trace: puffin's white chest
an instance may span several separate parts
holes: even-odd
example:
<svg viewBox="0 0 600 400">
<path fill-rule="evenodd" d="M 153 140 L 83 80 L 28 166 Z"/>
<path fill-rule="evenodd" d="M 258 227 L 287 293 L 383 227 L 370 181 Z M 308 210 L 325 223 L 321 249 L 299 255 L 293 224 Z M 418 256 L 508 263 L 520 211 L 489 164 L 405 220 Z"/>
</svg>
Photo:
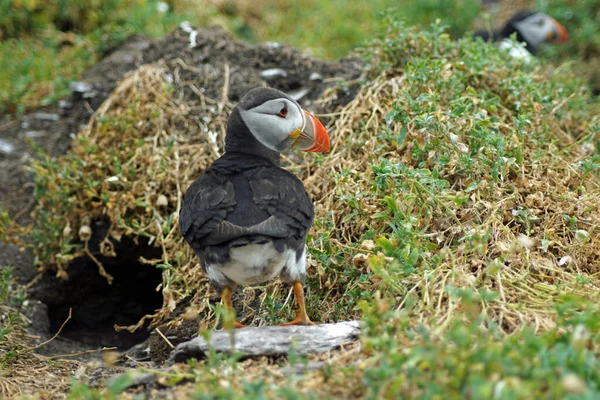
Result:
<svg viewBox="0 0 600 400">
<path fill-rule="evenodd" d="M 531 53 L 520 43 L 514 41 L 510 39 L 503 39 L 498 45 L 501 50 L 507 51 L 510 56 L 519 59 L 523 59 L 527 63 L 531 62 L 533 57 Z"/>
<path fill-rule="evenodd" d="M 263 244 L 251 244 L 239 247 L 232 247 L 229 252 L 230 260 L 224 264 L 216 265 L 210 265 L 207 269 L 210 278 L 220 281 L 221 275 L 236 283 L 246 285 L 250 285 L 262 283 L 273 279 L 279 276 L 285 267 L 295 267 L 296 261 L 296 255 L 294 250 L 287 250 L 283 252 L 278 252 L 271 242 Z"/>
</svg>

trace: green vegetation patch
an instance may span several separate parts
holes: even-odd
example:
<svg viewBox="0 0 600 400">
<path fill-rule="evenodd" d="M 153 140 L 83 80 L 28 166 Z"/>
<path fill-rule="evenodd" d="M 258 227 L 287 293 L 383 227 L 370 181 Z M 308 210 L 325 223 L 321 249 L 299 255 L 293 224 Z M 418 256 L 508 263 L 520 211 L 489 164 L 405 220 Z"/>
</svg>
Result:
<svg viewBox="0 0 600 400">
<path fill-rule="evenodd" d="M 397 18 L 426 26 L 439 19 L 448 25 L 451 33 L 458 36 L 471 29 L 472 22 L 480 12 L 480 2 L 476 0 L 407 0 L 400 2 L 392 0 L 380 0 L 364 2 L 354 2 L 350 4 L 343 0 L 335 0 L 326 2 L 311 0 L 289 0 L 281 1 L 263 0 L 265 12 L 254 18 L 249 17 L 249 7 L 240 7 L 239 11 L 258 37 L 263 40 L 279 41 L 306 49 L 317 57 L 334 58 L 346 57 L 351 51 L 376 35 L 385 31 L 385 25 L 379 15 L 388 10 Z M 239 32 L 243 36 L 243 32 Z"/>
<path fill-rule="evenodd" d="M 26 1 L 8 0 L 0 3 L 0 91 L 0 115 L 11 114 L 19 115 L 29 110 L 55 103 L 70 93 L 69 83 L 78 79 L 82 73 L 96 63 L 105 51 L 117 45 L 131 35 L 163 36 L 183 21 L 189 20 L 199 24 L 207 24 L 218 14 L 214 5 L 206 6 L 189 5 L 181 1 L 161 2 L 154 0 L 112 0 L 108 1 L 92 0 L 81 1 L 59 0 L 32 0 Z"/>
</svg>

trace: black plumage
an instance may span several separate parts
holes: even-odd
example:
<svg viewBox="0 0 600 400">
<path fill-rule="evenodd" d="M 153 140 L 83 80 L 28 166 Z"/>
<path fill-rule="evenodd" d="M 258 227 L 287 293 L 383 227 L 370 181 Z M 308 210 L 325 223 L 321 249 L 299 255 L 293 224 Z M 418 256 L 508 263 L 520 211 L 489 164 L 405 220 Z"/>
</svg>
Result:
<svg viewBox="0 0 600 400">
<path fill-rule="evenodd" d="M 328 151 L 329 143 L 325 130 L 315 117 L 304 112 L 296 102 L 284 93 L 273 89 L 261 88 L 250 91 L 232 111 L 228 121 L 225 143 L 225 153 L 212 164 L 187 190 L 180 213 L 180 232 L 197 255 L 203 269 L 213 286 L 222 290 L 223 303 L 231 308 L 231 292 L 239 283 L 248 284 L 260 283 L 277 276 L 294 285 L 294 291 L 301 311 L 293 324 L 310 324 L 304 305 L 303 285 L 305 278 L 305 240 L 314 218 L 313 204 L 300 179 L 280 166 L 280 153 L 271 148 L 289 148 L 301 130 L 307 126 L 306 118 L 314 119 L 320 128 L 319 134 L 327 139 L 326 150 L 311 149 L 306 151 Z M 242 113 L 253 113 L 249 120 L 254 121 L 254 133 L 245 121 Z M 280 123 L 286 125 L 271 127 Z"/>
<path fill-rule="evenodd" d="M 531 16 L 537 13 L 537 11 L 527 9 L 523 9 L 516 12 L 504 25 L 499 31 L 492 31 L 490 36 L 490 32 L 486 30 L 479 30 L 474 33 L 474 36 L 480 37 L 485 41 L 498 41 L 510 38 L 512 34 L 516 34 L 516 41 L 520 43 L 525 43 L 525 47 L 531 54 L 535 54 L 537 51 L 537 47 L 527 41 L 515 25 L 515 23 L 522 21 Z"/>
<path fill-rule="evenodd" d="M 306 236 L 313 222 L 314 211 L 312 202 L 301 181 L 291 173 L 278 166 L 279 162 L 246 152 L 228 151 L 207 169 L 205 173 L 192 184 L 186 193 L 180 215 L 180 229 L 184 237 L 198 255 L 201 265 L 206 273 L 206 266 L 212 264 L 223 264 L 229 260 L 229 248 L 252 243 L 263 243 L 271 240 L 278 252 L 282 252 L 287 248 L 292 249 L 301 254 L 304 247 Z M 218 288 L 224 285 L 213 280 L 212 284 Z"/>
<path fill-rule="evenodd" d="M 546 44 L 558 44 L 567 41 L 569 37 L 566 28 L 553 18 L 539 11 L 524 9 L 515 13 L 504 25 L 500 30 L 491 32 L 483 30 L 476 31 L 474 35 L 481 38 L 485 41 L 490 41 L 502 42 L 514 35 L 517 42 L 524 43 L 526 52 L 531 55 L 535 55 L 541 45 Z M 518 51 L 514 55 L 523 57 Z M 504 48 L 507 48 L 505 43 Z"/>
</svg>

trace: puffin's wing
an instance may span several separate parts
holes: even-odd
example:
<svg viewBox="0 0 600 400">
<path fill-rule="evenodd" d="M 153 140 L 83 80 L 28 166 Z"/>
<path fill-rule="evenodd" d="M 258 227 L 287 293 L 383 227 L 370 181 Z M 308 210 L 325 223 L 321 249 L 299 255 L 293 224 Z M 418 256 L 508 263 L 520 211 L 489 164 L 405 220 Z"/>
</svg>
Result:
<svg viewBox="0 0 600 400">
<path fill-rule="evenodd" d="M 207 242 L 227 216 L 236 206 L 234 185 L 231 181 L 219 179 L 214 174 L 204 174 L 191 185 L 186 193 L 180 213 L 180 231 L 188 243 L 195 247 Z"/>
<path fill-rule="evenodd" d="M 256 204 L 276 219 L 280 227 L 285 227 L 286 237 L 295 241 L 303 241 L 312 224 L 314 213 L 313 204 L 302 183 L 296 176 L 282 169 L 276 168 L 260 169 L 250 178 L 249 182 L 253 195 L 253 199 Z"/>
</svg>

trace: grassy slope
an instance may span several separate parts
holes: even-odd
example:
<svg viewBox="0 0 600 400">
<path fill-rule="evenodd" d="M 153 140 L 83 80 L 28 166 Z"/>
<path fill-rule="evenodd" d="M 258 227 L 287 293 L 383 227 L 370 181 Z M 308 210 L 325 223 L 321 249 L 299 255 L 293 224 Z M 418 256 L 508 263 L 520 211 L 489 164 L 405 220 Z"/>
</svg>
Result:
<svg viewBox="0 0 600 400">
<path fill-rule="evenodd" d="M 561 69 L 544 73 L 536 64 L 528 66 L 509 61 L 495 49 L 468 41 L 452 43 L 435 28 L 421 34 L 393 24 L 386 39 L 373 44 L 364 56 L 371 61 L 373 70 L 359 97 L 339 119 L 335 129 L 339 134 L 334 155 L 316 164 L 324 185 L 338 185 L 332 203 L 318 203 L 319 215 L 311 241 L 312 255 L 326 276 L 339 278 L 325 283 L 314 272 L 309 281 L 310 309 L 330 319 L 359 315 L 367 324 L 362 350 L 335 355 L 329 367 L 302 380 L 283 377 L 272 367 L 250 362 L 237 366 L 232 359 L 215 356 L 202 365 L 191 365 L 161 377 L 166 386 L 188 379 L 192 382 L 176 389 L 201 398 L 262 398 L 269 397 L 314 398 L 318 395 L 382 397 L 393 398 L 397 392 L 416 398 L 564 398 L 597 398 L 600 388 L 600 311 L 596 302 L 600 287 L 598 259 L 599 139 L 598 104 L 590 100 L 580 83 Z M 76 383 L 71 398 L 113 398 L 128 377 L 100 391 Z M 270 292 L 265 313 L 282 305 L 284 294 Z M 20 346 L 1 353 L 3 368 L 11 368 Z M 13 316 L 10 325 L 3 324 L 0 339 L 6 341 L 17 320 Z M 358 163 L 350 169 L 336 162 L 336 155 Z M 49 201 L 58 194 L 52 189 L 44 195 Z M 8 288 L 8 277 L 3 276 L 1 288 Z M 63 226 L 48 229 L 61 235 Z M 291 356 L 291 364 L 304 361 Z M 232 366 L 225 376 L 224 366 Z M 326 210 L 337 210 L 335 217 Z"/>
<path fill-rule="evenodd" d="M 497 48 L 468 40 L 454 42 L 435 25 L 427 31 L 412 30 L 392 20 L 388 36 L 373 42 L 363 54 L 372 70 L 356 99 L 342 111 L 334 126 L 333 153 L 314 162 L 312 174 L 305 182 L 317 201 L 318 216 L 309 245 L 320 275 L 313 270 L 307 283 L 309 308 L 319 319 L 336 320 L 359 316 L 366 322 L 362 348 L 333 355 L 330 366 L 303 379 L 287 378 L 262 361 L 237 365 L 232 357 L 213 356 L 204 364 L 193 364 L 167 374 L 156 372 L 167 386 L 185 380 L 189 381 L 176 389 L 181 395 L 194 393 L 200 398 L 240 398 L 342 396 L 429 398 L 560 398 L 572 395 L 592 399 L 600 394 L 600 309 L 595 302 L 600 294 L 598 239 L 598 207 L 600 175 L 598 103 L 593 103 L 579 81 L 566 73 L 544 72 L 537 64 L 527 65 L 508 59 Z M 114 127 L 116 117 L 148 120 L 146 136 L 171 123 L 151 110 L 159 106 L 166 117 L 174 99 L 155 93 L 156 99 L 125 110 L 108 110 L 112 116 L 80 140 L 73 148 L 90 149 L 95 137 L 107 139 L 127 133 Z M 78 217 L 65 212 L 63 189 L 48 184 L 59 171 L 70 171 L 79 157 L 66 157 L 38 165 L 38 188 L 48 214 L 75 221 Z M 143 227 L 162 223 L 165 233 L 174 222 L 150 211 L 119 222 L 121 229 L 147 234 Z M 254 320 L 268 320 L 268 314 L 280 314 L 286 294 L 272 286 L 265 291 L 264 309 L 258 310 Z M 191 277 L 176 268 L 169 270 L 171 295 L 193 289 Z M 178 149 L 171 139 L 155 153 L 156 172 L 171 171 L 169 154 Z M 186 247 L 173 248 L 173 240 L 157 235 L 156 241 L 174 253 L 166 258 L 178 265 L 189 263 Z M 122 389 L 116 384 L 99 392 L 84 385 L 75 385 L 72 398 L 96 396 L 109 398 Z M 95 207 L 99 193 L 80 192 L 78 207 Z M 41 226 L 46 238 L 63 233 L 62 225 Z M 153 73 L 147 87 L 156 88 L 160 76 Z M 144 74 L 131 79 L 143 83 Z M 116 187 L 105 194 L 113 199 Z M 290 363 L 303 362 L 291 355 Z M 168 131 L 177 136 L 174 124 Z"/>
</svg>

